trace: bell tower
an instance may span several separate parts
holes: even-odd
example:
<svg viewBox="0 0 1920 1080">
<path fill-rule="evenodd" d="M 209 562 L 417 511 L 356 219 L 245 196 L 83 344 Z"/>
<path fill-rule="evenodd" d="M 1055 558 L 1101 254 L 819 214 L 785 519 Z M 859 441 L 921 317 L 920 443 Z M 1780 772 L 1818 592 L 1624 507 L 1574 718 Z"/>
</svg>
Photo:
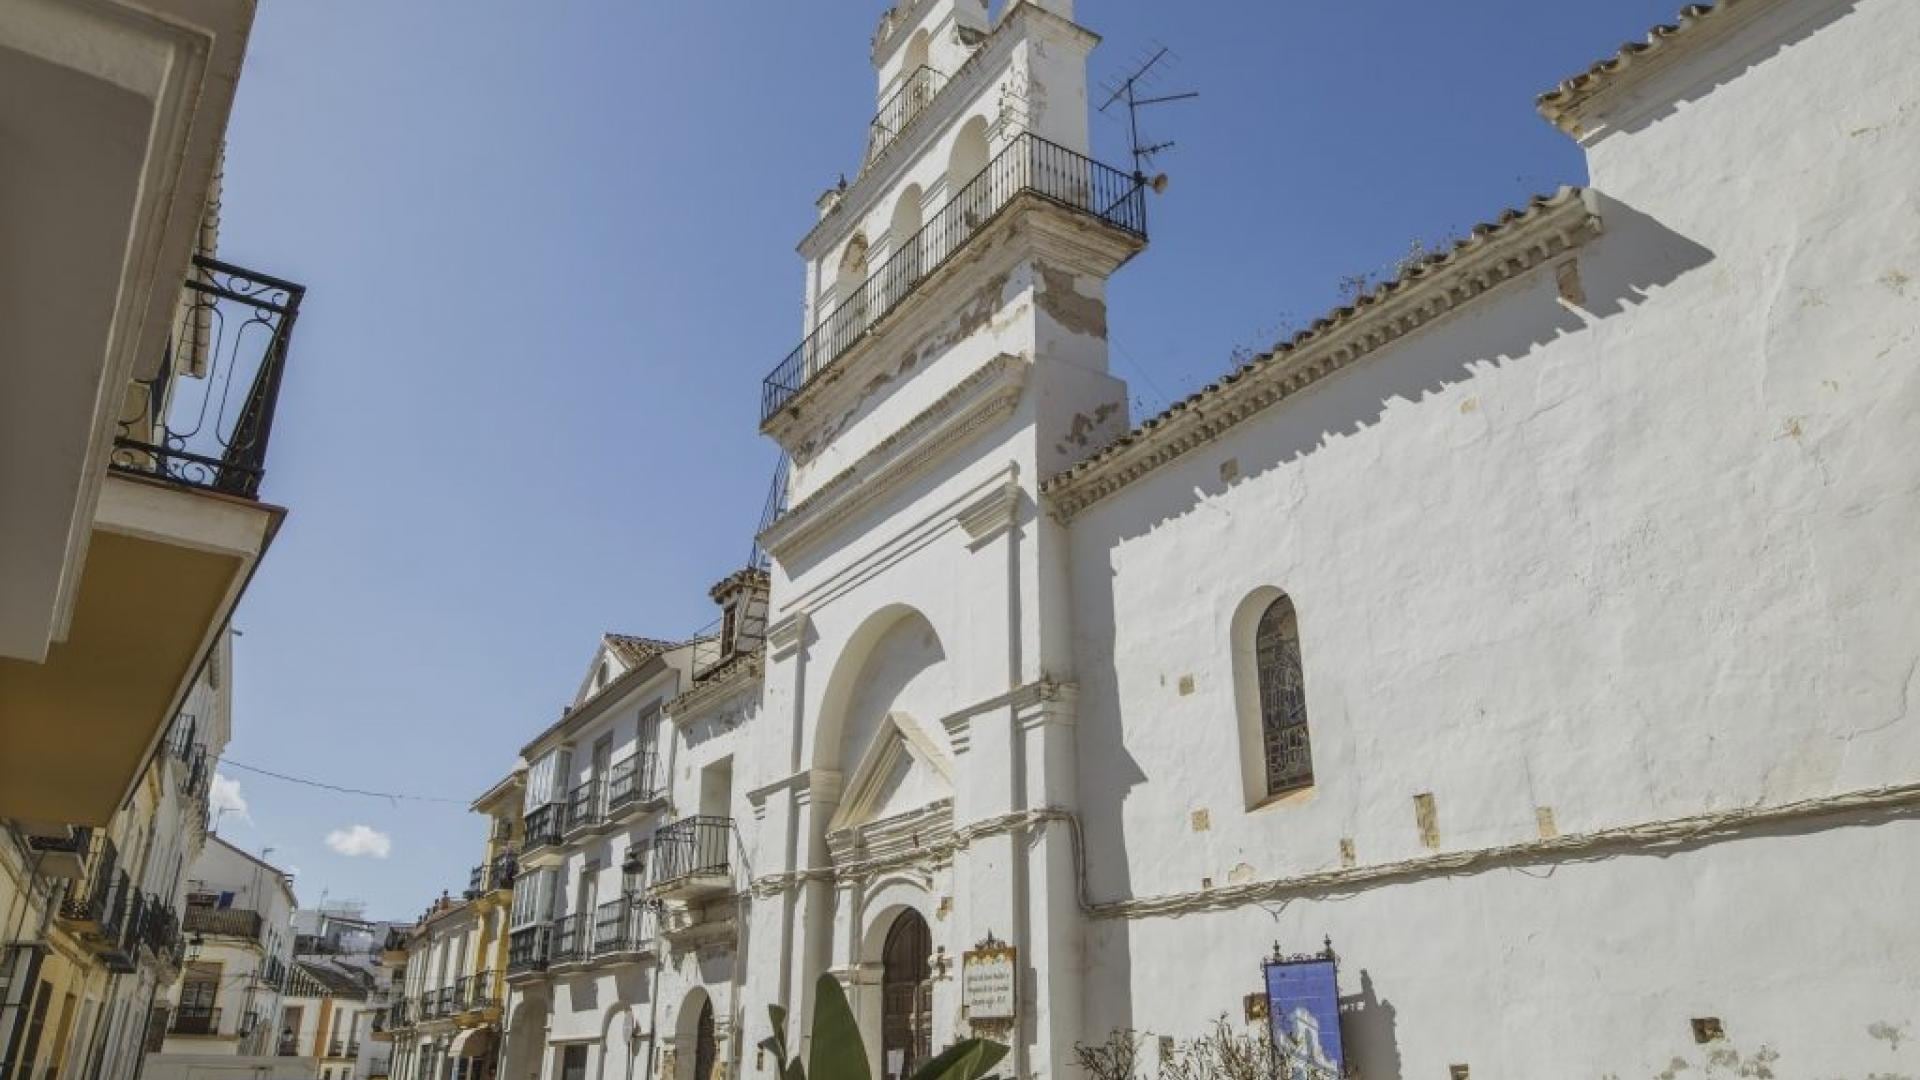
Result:
<svg viewBox="0 0 1920 1080">
<path fill-rule="evenodd" d="M 819 196 L 819 217 L 798 247 L 807 267 L 801 338 L 763 380 L 760 427 L 789 454 L 788 509 L 759 535 L 771 563 L 763 714 L 767 723 L 792 727 L 753 789 L 764 835 L 787 837 L 784 851 L 762 853 L 762 872 L 782 883 L 772 908 L 756 903 L 753 959 L 767 985 L 805 1022 L 818 973 L 838 975 L 873 1046 L 885 1014 L 880 946 L 904 905 L 925 919 L 933 949 L 954 964 L 980 941 L 1003 942 L 1015 958 L 1013 1015 L 962 1021 L 958 977 L 930 983 L 933 1046 L 974 1031 L 1012 1043 L 1011 1073 L 1067 1076 L 1079 1028 L 1082 931 L 1068 813 L 1075 807 L 1074 698 L 1067 534 L 1041 506 L 1039 485 L 1128 429 L 1127 387 L 1108 371 L 1106 279 L 1146 246 L 1146 193 L 1136 176 L 1090 157 L 1086 63 L 1099 38 L 1074 22 L 1071 0 L 1008 0 L 996 18 L 983 0 L 900 0 L 882 15 L 870 44 L 877 92 L 857 171 Z M 893 852 L 897 873 L 869 873 L 874 852 Z"/>
</svg>

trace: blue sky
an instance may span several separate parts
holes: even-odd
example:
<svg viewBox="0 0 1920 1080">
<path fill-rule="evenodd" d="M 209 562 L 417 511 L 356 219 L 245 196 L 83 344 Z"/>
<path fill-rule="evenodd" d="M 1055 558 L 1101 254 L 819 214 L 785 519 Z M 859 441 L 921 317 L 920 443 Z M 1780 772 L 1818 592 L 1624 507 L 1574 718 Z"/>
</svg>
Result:
<svg viewBox="0 0 1920 1080">
<path fill-rule="evenodd" d="M 867 51 L 880 0 L 732 4 L 573 0 L 509 3 L 492 0 L 263 0 L 230 129 L 221 255 L 308 284 L 263 490 L 292 513 L 238 613 L 234 761 L 350 786 L 467 800 L 510 770 L 517 748 L 559 714 L 605 629 L 673 638 L 712 619 L 706 587 L 744 562 L 777 452 L 755 429 L 759 379 L 799 340 L 803 269 L 792 248 L 811 222 L 815 195 L 857 164 L 874 95 Z M 1203 94 L 1152 114 L 1147 133 L 1179 144 L 1159 161 L 1172 186 L 1149 205 L 1153 243 L 1109 288 L 1113 368 L 1152 410 L 1223 372 L 1236 349 L 1266 347 L 1288 321 L 1307 321 L 1338 301 L 1341 279 L 1386 268 L 1415 240 L 1433 241 L 1586 173 L 1577 148 L 1532 112 L 1533 95 L 1672 15 L 1676 0 L 1349 0 L 1342 2 L 1079 0 L 1077 18 L 1106 38 L 1090 67 L 1096 85 L 1158 42 L 1178 56 L 1162 87 Z M 484 826 L 461 805 L 346 797 L 229 768 L 247 811 L 223 815 L 222 835 L 297 871 L 301 900 L 359 898 L 378 916 L 411 917 L 444 888 L 458 892 L 478 855 Z M 1096 116 L 1095 155 L 1124 165 L 1125 127 Z"/>
</svg>

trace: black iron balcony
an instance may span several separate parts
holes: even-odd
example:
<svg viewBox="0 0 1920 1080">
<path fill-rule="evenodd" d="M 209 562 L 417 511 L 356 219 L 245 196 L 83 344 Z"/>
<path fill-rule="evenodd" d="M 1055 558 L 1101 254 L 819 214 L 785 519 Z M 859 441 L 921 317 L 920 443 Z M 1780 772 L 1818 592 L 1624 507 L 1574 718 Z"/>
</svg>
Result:
<svg viewBox="0 0 1920 1080">
<path fill-rule="evenodd" d="M 259 940 L 263 926 L 263 920 L 259 912 L 242 908 L 217 908 L 204 904 L 195 904 L 190 901 L 183 920 L 183 928 L 188 933 Z"/>
<path fill-rule="evenodd" d="M 184 284 L 184 305 L 163 366 L 153 380 L 135 382 L 143 392 L 121 416 L 109 463 L 113 469 L 248 498 L 257 497 L 292 333 L 305 287 L 204 256 L 196 256 Z"/>
<path fill-rule="evenodd" d="M 343 1056 L 345 1051 L 345 1041 L 341 1038 L 334 1038 L 329 1041 L 328 1047 L 327 1056 L 331 1058 L 339 1058 Z"/>
<path fill-rule="evenodd" d="M 117 926 L 100 940 L 98 954 L 104 967 L 111 972 L 123 974 L 135 971 L 137 967 L 137 951 L 144 932 L 147 915 L 147 897 L 122 876 L 122 881 L 118 887 L 124 892 L 124 900 L 119 906 L 120 913 Z"/>
<path fill-rule="evenodd" d="M 509 936 L 508 976 L 540 972 L 545 970 L 550 960 L 551 927 L 545 924 L 538 924 L 513 931 Z"/>
<path fill-rule="evenodd" d="M 683 819 L 661 828 L 653 837 L 654 881 L 650 891 L 657 895 L 669 896 L 722 889 L 730 882 L 730 855 L 732 840 L 732 820 L 721 816 L 696 816 Z"/>
<path fill-rule="evenodd" d="M 94 833 L 90 827 L 76 826 L 69 828 L 66 836 L 29 836 L 26 842 L 34 855 L 35 870 L 44 877 L 66 879 L 78 881 L 88 876 L 89 858 L 95 848 Z"/>
<path fill-rule="evenodd" d="M 564 804 L 553 803 L 529 811 L 525 817 L 526 838 L 524 851 L 528 853 L 540 848 L 560 843 L 563 822 L 567 809 Z"/>
<path fill-rule="evenodd" d="M 458 1011 L 459 1001 L 456 991 L 456 987 L 450 985 L 439 989 L 435 991 L 436 1001 L 436 1017 L 448 1017 Z"/>
<path fill-rule="evenodd" d="M 218 1035 L 222 1009 L 216 1007 L 197 1005 L 182 1005 L 174 1012 L 169 1029 L 169 1034 L 199 1036 Z"/>
<path fill-rule="evenodd" d="M 158 895 L 148 894 L 146 916 L 141 937 L 141 944 L 156 957 L 166 962 L 178 962 L 177 953 L 180 941 L 178 916 Z"/>
<path fill-rule="evenodd" d="M 293 328 L 305 287 L 204 256 L 196 256 L 184 284 L 185 302 L 163 366 L 153 380 L 135 382 L 144 391 L 121 418 L 109 462 L 112 469 L 248 498 L 257 497 Z"/>
<path fill-rule="evenodd" d="M 605 786 L 599 777 L 595 777 L 573 788 L 568 797 L 566 831 L 571 832 L 592 827 L 604 820 L 606 811 Z"/>
<path fill-rule="evenodd" d="M 591 956 L 592 932 L 592 914 L 585 911 L 557 918 L 553 925 L 553 946 L 549 963 L 556 965 L 581 962 Z"/>
<path fill-rule="evenodd" d="M 600 905 L 596 912 L 593 936 L 593 955 L 597 958 L 614 958 L 635 955 L 652 948 L 650 928 L 647 923 L 648 905 L 638 898 L 629 896 Z"/>
<path fill-rule="evenodd" d="M 481 1010 L 497 1006 L 501 1002 L 495 972 L 487 971 L 466 978 L 463 990 L 461 1008 L 465 1011 Z"/>
<path fill-rule="evenodd" d="M 1025 194 L 1089 216 L 1104 224 L 1141 239 L 1146 237 L 1145 193 L 1140 180 L 1031 133 L 1021 133 L 978 174 L 958 191 L 915 236 L 899 241 L 893 254 L 858 287 L 818 322 L 815 330 L 764 379 L 761 418 L 763 425 L 914 291 L 915 287 L 961 249 L 1006 207 Z"/>
<path fill-rule="evenodd" d="M 631 807 L 658 799 L 662 794 L 655 778 L 655 752 L 648 750 L 641 750 L 633 756 L 613 765 L 610 771 L 607 789 L 609 814 L 618 814 Z"/>
<path fill-rule="evenodd" d="M 76 843 L 84 853 L 81 870 L 85 877 L 70 886 L 60 908 L 59 916 L 71 929 L 82 933 L 97 931 L 113 900 L 115 876 L 118 871 L 117 848 L 106 834 L 77 829 L 60 850 L 65 851 Z"/>
<path fill-rule="evenodd" d="M 340 1056 L 357 1059 L 360 1052 L 360 1043 L 355 1039 L 351 1039 L 346 1042 L 344 1049 L 344 1053 L 336 1056 Z"/>
<path fill-rule="evenodd" d="M 865 161 L 870 164 L 917 118 L 945 84 L 945 76 L 929 67 L 922 65 L 907 74 L 900 85 L 882 104 L 870 124 L 870 133 Z"/>
<path fill-rule="evenodd" d="M 471 870 L 469 884 L 465 892 L 466 899 L 473 900 L 495 891 L 511 888 L 517 872 L 517 856 L 510 850 L 495 856 L 491 862 L 484 862 Z"/>
</svg>

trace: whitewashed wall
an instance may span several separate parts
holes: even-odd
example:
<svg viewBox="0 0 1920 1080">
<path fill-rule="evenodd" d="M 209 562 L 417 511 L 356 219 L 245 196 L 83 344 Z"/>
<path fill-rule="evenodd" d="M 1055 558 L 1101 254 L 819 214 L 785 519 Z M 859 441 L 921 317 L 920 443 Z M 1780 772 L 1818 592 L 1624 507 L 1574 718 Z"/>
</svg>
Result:
<svg viewBox="0 0 1920 1080">
<path fill-rule="evenodd" d="M 1647 106 L 1590 149 L 1604 232 L 1578 254 L 1584 311 L 1559 304 L 1551 269 L 1293 399 L 1076 518 L 1072 531 L 1081 787 L 1093 902 L 1178 893 L 1339 868 L 1346 842 L 1360 868 L 1425 854 L 1412 797 L 1435 797 L 1441 854 L 1537 841 L 1544 811 L 1562 836 L 1912 783 L 1920 728 L 1907 714 L 1920 658 L 1920 469 L 1912 453 L 1920 410 L 1920 197 L 1920 8 L 1894 0 L 1790 3 L 1725 48 L 1690 61 L 1642 90 Z M 1343 957 L 1342 990 L 1361 999 L 1352 1034 L 1364 1076 L 1438 1076 L 1462 1062 L 1477 1076 L 1646 1075 L 1729 1052 L 1789 1076 L 1911 1071 L 1915 1046 L 1885 1037 L 1915 1024 L 1919 933 L 1903 913 L 1920 877 L 1914 823 L 1864 815 L 1813 820 L 1659 852 L 1634 849 L 1305 895 L 1259 908 L 1173 919 L 1094 919 L 1089 940 L 1088 1036 L 1127 1025 L 1184 1036 L 1258 987 L 1254 961 L 1274 941 L 1306 951 L 1330 934 Z M 1286 589 L 1299 611 L 1316 780 L 1312 791 L 1253 811 L 1220 778 L 1239 763 L 1228 626 L 1237 604 L 1263 585 Z M 1694 1046 L 1690 1017 L 1723 1019 L 1727 1044 Z"/>
</svg>

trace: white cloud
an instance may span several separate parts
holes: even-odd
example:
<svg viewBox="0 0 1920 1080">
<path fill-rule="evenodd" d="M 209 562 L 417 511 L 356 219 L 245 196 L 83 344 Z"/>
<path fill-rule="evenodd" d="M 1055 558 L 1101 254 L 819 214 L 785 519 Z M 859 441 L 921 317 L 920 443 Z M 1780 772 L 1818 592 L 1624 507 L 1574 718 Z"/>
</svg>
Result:
<svg viewBox="0 0 1920 1080">
<path fill-rule="evenodd" d="M 223 811 L 236 815 L 240 820 L 251 822 L 248 804 L 242 793 L 239 781 L 216 772 L 211 784 L 209 797 L 211 811 L 217 820 Z"/>
<path fill-rule="evenodd" d="M 326 845 L 337 853 L 350 857 L 369 856 L 385 860 L 391 852 L 391 837 L 364 824 L 355 824 L 345 829 L 334 829 L 325 838 Z"/>
</svg>

